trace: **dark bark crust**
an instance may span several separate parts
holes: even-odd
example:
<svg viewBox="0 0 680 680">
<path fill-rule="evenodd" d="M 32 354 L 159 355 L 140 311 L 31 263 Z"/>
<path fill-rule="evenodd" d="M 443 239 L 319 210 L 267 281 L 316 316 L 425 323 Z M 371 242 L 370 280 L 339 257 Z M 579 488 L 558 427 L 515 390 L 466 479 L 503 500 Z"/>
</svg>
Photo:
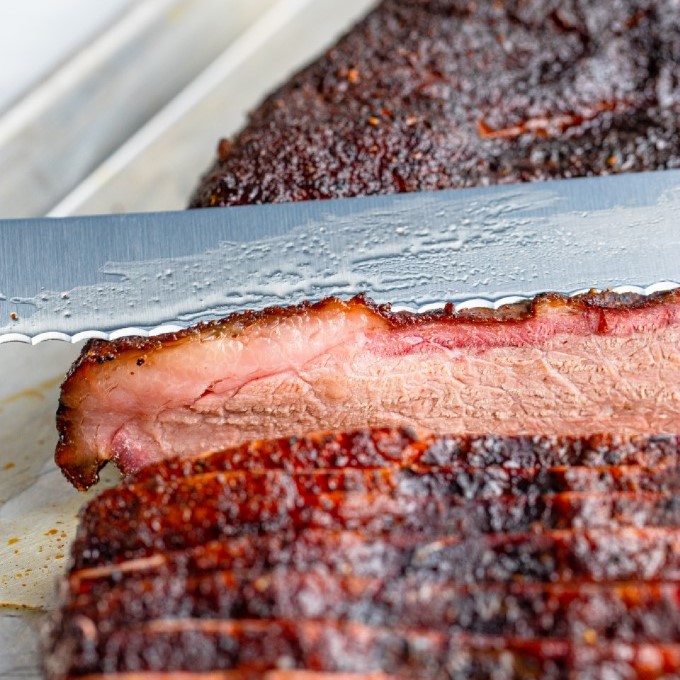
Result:
<svg viewBox="0 0 680 680">
<path fill-rule="evenodd" d="M 386 0 L 336 45 L 267 98 L 251 115 L 247 126 L 231 140 L 220 141 L 217 157 L 190 200 L 192 208 L 292 201 L 487 185 L 679 167 L 680 161 L 680 131 L 677 120 L 680 103 L 680 6 L 669 0 L 511 0 L 496 2 Z"/>
<path fill-rule="evenodd" d="M 680 668 L 680 592 L 680 519 L 678 437 L 453 437 L 384 428 L 254 443 L 191 460 L 168 461 L 150 466 L 94 499 L 84 510 L 60 612 L 54 617 L 47 664 L 52 678 L 121 672 L 237 670 L 256 680 L 285 660 L 291 667 L 358 674 L 379 671 L 406 679 L 596 677 L 606 667 L 625 677 L 669 678 Z"/>
</svg>

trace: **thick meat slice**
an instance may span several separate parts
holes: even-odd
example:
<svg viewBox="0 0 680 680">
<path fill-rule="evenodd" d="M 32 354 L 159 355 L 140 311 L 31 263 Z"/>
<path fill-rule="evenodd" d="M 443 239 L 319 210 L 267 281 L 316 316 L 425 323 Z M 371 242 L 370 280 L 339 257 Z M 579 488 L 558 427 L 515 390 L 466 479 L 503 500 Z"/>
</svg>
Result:
<svg viewBox="0 0 680 680">
<path fill-rule="evenodd" d="M 635 437 L 544 438 L 454 437 L 384 429 L 258 442 L 196 458 L 152 464 L 117 487 L 101 494 L 84 512 L 75 552 L 79 566 L 100 564 L 110 560 L 128 560 L 156 551 L 183 549 L 230 536 L 293 532 L 312 527 L 337 531 L 360 530 L 366 536 L 419 533 L 423 538 L 451 535 L 531 531 L 535 525 L 546 528 L 649 527 L 676 527 L 680 519 L 677 500 L 679 442 L 677 436 Z"/>
<path fill-rule="evenodd" d="M 81 635 L 86 639 L 79 652 L 71 655 L 68 672 L 79 675 L 105 668 L 108 672 L 148 670 L 208 670 L 241 668 L 259 671 L 283 667 L 328 671 L 363 673 L 380 671 L 420 680 L 443 680 L 452 677 L 497 680 L 522 678 L 548 680 L 569 677 L 570 672 L 579 677 L 588 677 L 608 666 L 616 668 L 622 677 L 665 678 L 680 667 L 680 644 L 587 643 L 560 639 L 528 639 L 465 634 L 448 634 L 400 627 L 392 629 L 368 626 L 354 622 L 343 624 L 312 620 L 215 620 L 178 618 L 153 620 L 143 625 L 120 629 L 112 634 L 98 637 L 85 625 Z"/>
<path fill-rule="evenodd" d="M 60 438 L 55 458 L 69 479 L 81 489 L 93 484 L 102 465 L 113 459 L 125 473 L 172 455 L 189 456 L 252 440 L 326 430 L 412 425 L 438 433 L 578 436 L 609 432 L 625 435 L 675 434 L 680 431 L 680 289 L 647 297 L 596 293 L 575 298 L 547 295 L 502 309 L 424 314 L 394 313 L 357 298 L 345 303 L 331 298 L 318 304 L 235 315 L 224 320 L 163 337 L 89 343 L 63 385 L 58 418 Z"/>
<path fill-rule="evenodd" d="M 62 611 L 61 630 L 67 630 L 78 617 L 87 617 L 95 624 L 100 636 L 150 620 L 175 617 L 218 619 L 246 618 L 350 620 L 381 627 L 403 626 L 435 630 L 442 632 L 465 631 L 496 635 L 531 637 L 552 636 L 580 640 L 587 629 L 602 639 L 672 642 L 680 638 L 680 585 L 676 583 L 629 583 L 597 584 L 577 582 L 564 584 L 520 583 L 507 585 L 454 583 L 416 575 L 386 580 L 378 577 L 366 578 L 336 573 L 318 565 L 307 572 L 289 568 L 173 574 L 160 573 L 137 579 L 129 577 L 104 587 L 72 592 Z"/>
<path fill-rule="evenodd" d="M 276 669 L 261 671 L 239 669 L 235 670 L 209 671 L 205 672 L 177 671 L 162 672 L 152 671 L 124 672 L 113 674 L 93 674 L 70 676 L 69 680 L 411 680 L 411 679 L 380 673 L 351 673 L 299 670 L 284 670 Z"/>
<path fill-rule="evenodd" d="M 135 484 L 150 481 L 158 484 L 200 474 L 238 470 L 257 472 L 272 469 L 282 469 L 290 471 L 344 468 L 378 468 L 392 465 L 447 466 L 463 463 L 471 467 L 481 468 L 492 465 L 530 468 L 564 466 L 579 466 L 638 465 L 650 468 L 680 464 L 680 435 L 624 437 L 606 434 L 589 437 L 516 436 L 512 437 L 458 435 L 433 435 L 408 428 L 378 428 L 339 432 L 310 434 L 298 437 L 255 441 L 221 451 L 189 458 L 179 458 L 148 466 L 128 476 L 128 483 Z"/>
<path fill-rule="evenodd" d="M 177 671 L 165 672 L 145 671 L 128 673 L 104 674 L 106 675 L 93 674 L 82 676 L 77 676 L 79 680 L 409 680 L 401 677 L 379 673 L 352 673 L 298 670 L 285 670 L 275 669 L 264 671 L 247 670 L 241 669 L 239 670 L 196 672 Z"/>
<path fill-rule="evenodd" d="M 437 532 L 395 532 L 377 536 L 358 531 L 301 530 L 274 537 L 258 535 L 244 536 L 244 542 L 233 546 L 229 536 L 207 553 L 199 552 L 198 559 L 216 569 L 213 560 L 227 568 L 250 563 L 268 566 L 291 565 L 303 571 L 320 564 L 342 573 L 391 578 L 404 573 L 428 575 L 436 573 L 443 579 L 466 582 L 523 580 L 527 581 L 588 580 L 599 582 L 644 579 L 680 579 L 680 531 L 674 528 L 624 528 L 617 529 L 561 530 L 479 535 L 474 532 L 450 536 Z M 155 556 L 164 551 L 196 546 L 197 541 L 187 528 L 179 536 L 170 532 L 155 538 L 147 525 L 137 529 L 133 524 L 130 528 L 134 536 L 125 545 L 119 540 L 112 545 L 86 536 L 74 546 L 74 553 L 84 555 L 83 567 L 115 559 L 114 551 L 123 559 Z M 194 564 L 195 552 L 187 562 Z M 113 569 L 108 574 L 126 573 Z M 159 565 L 157 558 L 150 563 Z"/>
<path fill-rule="evenodd" d="M 364 510 L 344 512 L 338 509 L 337 518 L 319 522 L 316 512 L 293 514 L 293 519 L 259 527 L 253 517 L 265 503 L 262 499 L 240 508 L 232 526 L 222 512 L 200 515 L 204 526 L 199 530 L 181 520 L 181 511 L 165 517 L 163 525 L 153 530 L 146 522 L 128 536 L 118 529 L 109 539 L 104 531 L 90 535 L 82 530 L 74 549 L 74 566 L 79 569 L 72 576 L 76 581 L 112 577 L 120 573 L 158 568 L 200 570 L 259 564 L 262 568 L 284 564 L 309 564 L 330 559 L 337 569 L 365 569 L 362 560 L 401 559 L 399 551 L 412 548 L 418 540 L 436 544 L 439 539 L 455 536 L 508 533 L 521 536 L 538 530 L 558 529 L 554 539 L 569 546 L 575 540 L 599 542 L 606 530 L 627 529 L 621 540 L 629 540 L 634 548 L 653 546 L 655 541 L 674 541 L 672 533 L 637 531 L 633 529 L 677 529 L 680 523 L 680 507 L 677 498 L 664 496 L 650 498 L 616 494 L 579 495 L 563 494 L 526 501 L 516 498 L 506 498 L 487 503 L 422 503 L 410 497 L 395 503 L 403 512 L 394 511 L 377 496 L 348 498 L 348 503 L 365 506 Z M 337 562 L 332 541 L 346 541 L 343 558 Z M 565 529 L 590 530 L 587 534 L 566 535 Z M 330 545 L 316 530 L 329 532 Z M 342 501 L 336 500 L 332 511 L 342 507 Z M 489 539 L 489 545 L 498 545 L 497 537 Z M 99 521 L 106 522 L 106 515 L 102 514 Z"/>
<path fill-rule="evenodd" d="M 680 528 L 680 501 L 677 496 L 665 494 L 569 493 L 529 497 L 507 496 L 489 501 L 466 502 L 455 496 L 433 498 L 408 496 L 387 499 L 379 493 L 365 494 L 358 493 L 344 494 L 298 495 L 297 500 L 305 508 L 299 510 L 266 497 L 258 496 L 243 502 L 225 502 L 223 496 L 217 508 L 215 502 L 198 511 L 173 510 L 162 515 L 141 513 L 138 526 L 145 529 L 142 540 L 137 534 L 130 535 L 128 523 L 119 521 L 110 526 L 106 509 L 86 518 L 90 527 L 101 525 L 103 530 L 87 535 L 87 553 L 98 560 L 105 560 L 118 550 L 128 559 L 146 555 L 150 549 L 176 550 L 194 546 L 199 543 L 246 534 L 250 535 L 268 532 L 294 532 L 302 526 L 339 531 L 361 531 L 364 536 L 379 536 L 388 531 L 402 533 L 417 532 L 422 536 L 458 535 L 464 533 L 529 532 L 537 528 L 550 529 L 613 529 L 621 527 L 655 527 Z M 190 516 L 199 518 L 195 525 L 186 518 Z"/>
<path fill-rule="evenodd" d="M 247 127 L 233 139 L 219 144 L 218 158 L 195 193 L 191 206 L 206 206 L 263 203 L 504 183 L 677 167 L 680 162 L 680 33 L 680 5 L 670 0 L 429 0 L 387 0 L 328 52 L 270 96 L 251 116 Z"/>
<path fill-rule="evenodd" d="M 401 528 L 415 530 L 407 515 L 417 512 L 425 535 L 428 527 L 439 532 L 479 532 L 495 524 L 494 519 L 515 502 L 518 508 L 508 514 L 503 528 L 510 529 L 520 513 L 528 529 L 540 520 L 542 511 L 571 510 L 568 501 L 560 507 L 560 497 L 552 504 L 550 494 L 574 491 L 585 495 L 585 509 L 592 512 L 597 506 L 592 494 L 637 490 L 659 495 L 651 508 L 639 505 L 640 497 L 629 505 L 632 511 L 648 510 L 652 516 L 667 504 L 675 512 L 673 498 L 680 488 L 679 469 L 654 472 L 638 468 L 585 468 L 529 469 L 498 468 L 472 471 L 465 469 L 430 472 L 390 469 L 363 471 L 342 470 L 308 475 L 269 471 L 265 473 L 219 473 L 178 483 L 176 487 L 161 486 L 152 488 L 131 487 L 107 492 L 88 508 L 83 518 L 81 533 L 87 537 L 89 548 L 126 550 L 126 554 L 136 555 L 153 540 L 153 545 L 173 549 L 188 547 L 224 536 L 290 531 L 310 526 L 334 529 L 360 529 L 371 534 Z M 479 502 L 500 498 L 504 500 L 496 506 Z M 614 510 L 606 495 L 603 511 Z M 369 511 L 361 505 L 370 498 L 374 501 Z M 628 521 L 633 524 L 637 515 L 631 514 Z M 626 503 L 619 506 L 625 513 Z"/>
</svg>

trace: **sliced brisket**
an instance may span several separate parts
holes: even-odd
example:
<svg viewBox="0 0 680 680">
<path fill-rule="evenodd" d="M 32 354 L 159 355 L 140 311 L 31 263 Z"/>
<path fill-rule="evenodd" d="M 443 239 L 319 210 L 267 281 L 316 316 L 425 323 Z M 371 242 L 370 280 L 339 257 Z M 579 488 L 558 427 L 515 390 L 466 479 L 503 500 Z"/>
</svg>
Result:
<svg viewBox="0 0 680 680">
<path fill-rule="evenodd" d="M 417 315 L 392 312 L 360 298 L 234 316 L 166 337 L 89 343 L 61 389 L 57 462 L 76 487 L 88 488 L 109 459 L 132 476 L 85 508 L 47 649 L 46 668 L 49 680 L 349 680 L 669 678 L 680 674 L 680 505 L 677 492 L 680 419 L 680 291 L 650 296 L 595 294 L 570 299 L 550 294 L 507 308 Z M 337 45 L 266 100 L 237 137 L 219 144 L 218 158 L 192 197 L 193 207 L 314 199 L 668 168 L 680 166 L 680 5 L 670 0 L 557 1 L 386 0 Z M 378 429 L 317 435 L 307 433 L 368 427 Z"/>
<path fill-rule="evenodd" d="M 60 437 L 55 458 L 68 478 L 81 489 L 96 482 L 99 469 L 111 459 L 128 474 L 164 457 L 196 455 L 253 440 L 328 430 L 410 425 L 438 433 L 577 436 L 613 433 L 620 435 L 675 434 L 680 431 L 680 289 L 647 297 L 606 293 L 567 298 L 552 293 L 496 310 L 481 309 L 456 312 L 449 308 L 429 314 L 394 313 L 358 297 L 346 303 L 332 298 L 316 304 L 241 314 L 166 336 L 89 342 L 63 385 L 58 418 Z"/>
<path fill-rule="evenodd" d="M 83 513 L 60 611 L 54 616 L 47 663 L 51 680 L 107 673 L 139 673 L 143 680 L 155 673 L 237 671 L 245 677 L 265 678 L 281 668 L 366 677 L 377 672 L 407 680 L 434 678 L 548 678 L 601 677 L 605 669 L 616 677 L 664 678 L 680 669 L 678 586 L 680 579 L 680 505 L 677 501 L 678 437 L 511 438 L 440 436 L 412 431 L 384 429 L 253 443 L 193 459 L 157 462 L 92 500 Z M 538 460 L 560 463 L 537 467 Z"/>
</svg>

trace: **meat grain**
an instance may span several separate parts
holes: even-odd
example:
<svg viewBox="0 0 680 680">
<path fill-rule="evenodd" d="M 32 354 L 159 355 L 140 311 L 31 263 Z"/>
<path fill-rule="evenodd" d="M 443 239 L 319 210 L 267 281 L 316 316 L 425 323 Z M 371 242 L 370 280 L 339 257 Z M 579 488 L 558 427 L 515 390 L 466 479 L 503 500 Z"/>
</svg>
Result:
<svg viewBox="0 0 680 680">
<path fill-rule="evenodd" d="M 497 310 L 444 311 L 426 314 L 396 313 L 357 297 L 346 303 L 337 299 L 256 313 L 243 313 L 167 336 L 89 342 L 64 382 L 58 415 L 60 436 L 55 459 L 68 478 L 80 489 L 97 482 L 99 469 L 111 459 L 127 474 L 162 458 L 195 455 L 259 439 L 356 428 L 413 426 L 437 433 L 580 436 L 611 432 L 625 435 L 674 434 L 680 431 L 680 289 L 647 297 L 630 294 L 601 293 L 569 298 L 551 293 Z"/>
</svg>

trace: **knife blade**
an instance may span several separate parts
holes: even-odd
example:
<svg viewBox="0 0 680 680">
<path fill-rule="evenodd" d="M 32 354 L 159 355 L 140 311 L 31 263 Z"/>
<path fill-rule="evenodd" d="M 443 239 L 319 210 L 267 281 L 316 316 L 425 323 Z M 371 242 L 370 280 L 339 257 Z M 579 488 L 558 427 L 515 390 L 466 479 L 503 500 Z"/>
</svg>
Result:
<svg viewBox="0 0 680 680">
<path fill-rule="evenodd" d="M 592 288 L 651 292 L 680 284 L 680 170 L 607 177 L 561 180 L 529 184 L 178 212 L 0 221 L 0 341 L 38 342 L 48 339 L 75 341 L 90 337 L 113 338 L 131 334 L 156 334 L 236 311 L 365 292 L 379 303 L 390 302 L 395 309 L 426 310 L 446 304 L 495 306 L 550 290 L 570 294 Z"/>
</svg>

